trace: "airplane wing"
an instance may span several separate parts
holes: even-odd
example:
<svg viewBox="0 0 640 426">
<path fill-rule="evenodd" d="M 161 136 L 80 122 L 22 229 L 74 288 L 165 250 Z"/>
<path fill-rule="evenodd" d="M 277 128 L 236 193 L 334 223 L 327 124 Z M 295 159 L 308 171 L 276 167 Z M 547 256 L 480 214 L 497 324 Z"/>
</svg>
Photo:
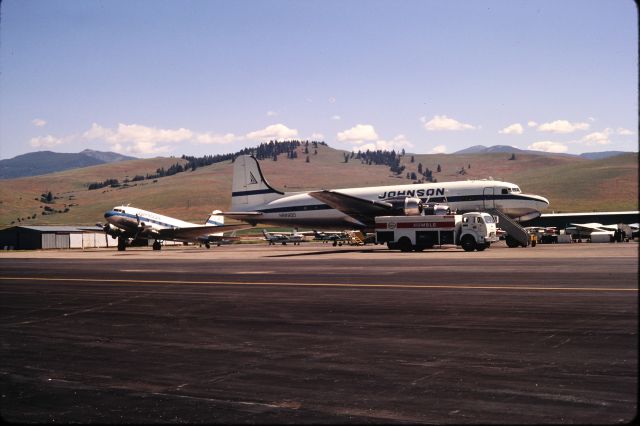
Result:
<svg viewBox="0 0 640 426">
<path fill-rule="evenodd" d="M 323 190 L 319 191 L 310 192 L 309 195 L 328 205 L 333 208 L 342 212 L 355 219 L 363 225 L 368 226 L 375 226 L 375 216 L 382 216 L 390 214 L 393 207 L 390 203 L 379 201 L 372 201 L 344 194 L 336 191 Z"/>
<path fill-rule="evenodd" d="M 171 240 L 194 240 L 200 237 L 209 235 L 209 234 L 241 229 L 246 229 L 252 226 L 245 224 L 239 224 L 237 225 L 207 226 L 202 226 L 156 230 L 157 236 L 158 239 Z"/>
<path fill-rule="evenodd" d="M 247 217 L 256 217 L 256 218 L 262 215 L 264 213 L 260 212 L 222 212 L 220 214 L 226 217 L 234 218 Z"/>
<path fill-rule="evenodd" d="M 591 231 L 596 231 L 600 232 L 605 231 L 610 231 L 610 229 L 605 229 L 602 224 L 598 223 L 586 223 L 582 224 L 576 223 L 570 223 L 570 225 L 574 226 L 581 229 Z"/>
</svg>

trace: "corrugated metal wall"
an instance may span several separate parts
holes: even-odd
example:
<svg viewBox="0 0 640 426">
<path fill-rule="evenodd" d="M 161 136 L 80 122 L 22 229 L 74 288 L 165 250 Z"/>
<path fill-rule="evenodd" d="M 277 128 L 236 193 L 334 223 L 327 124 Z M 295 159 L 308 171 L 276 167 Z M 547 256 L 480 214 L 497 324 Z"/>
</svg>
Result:
<svg viewBox="0 0 640 426">
<path fill-rule="evenodd" d="M 66 249 L 70 248 L 70 234 L 69 234 L 42 233 L 42 249 Z"/>
</svg>

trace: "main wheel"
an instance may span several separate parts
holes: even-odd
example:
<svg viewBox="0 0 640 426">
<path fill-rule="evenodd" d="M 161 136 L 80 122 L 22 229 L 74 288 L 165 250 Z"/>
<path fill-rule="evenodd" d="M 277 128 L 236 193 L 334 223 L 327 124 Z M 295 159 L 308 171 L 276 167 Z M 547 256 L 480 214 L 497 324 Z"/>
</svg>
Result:
<svg viewBox="0 0 640 426">
<path fill-rule="evenodd" d="M 506 243 L 509 248 L 513 248 L 521 246 L 521 243 L 511 236 L 509 235 L 508 234 L 505 238 Z"/>
<path fill-rule="evenodd" d="M 461 243 L 461 245 L 464 250 L 468 252 L 474 251 L 475 250 L 477 245 L 476 244 L 474 237 L 470 235 L 466 235 L 462 238 Z"/>
</svg>

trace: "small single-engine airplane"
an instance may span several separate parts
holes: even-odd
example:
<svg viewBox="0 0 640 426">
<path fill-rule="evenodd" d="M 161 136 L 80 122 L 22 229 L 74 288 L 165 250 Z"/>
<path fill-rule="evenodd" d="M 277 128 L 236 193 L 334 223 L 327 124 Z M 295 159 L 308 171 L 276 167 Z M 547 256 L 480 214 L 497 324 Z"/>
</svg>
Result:
<svg viewBox="0 0 640 426">
<path fill-rule="evenodd" d="M 249 228 L 247 224 L 231 225 L 224 225 L 224 218 L 219 210 L 214 210 L 203 226 L 134 207 L 121 205 L 105 213 L 104 216 L 108 223 L 104 225 L 99 224 L 106 234 L 118 239 L 118 251 L 125 251 L 128 239 L 141 239 L 154 240 L 153 250 L 161 250 L 161 241 L 200 242 L 209 248 L 211 243 L 237 237 L 224 237 L 222 232 Z"/>
<path fill-rule="evenodd" d="M 340 231 L 321 231 L 313 230 L 314 238 L 315 241 L 322 241 L 323 243 L 332 242 L 333 246 L 342 245 L 343 243 L 347 243 L 351 241 L 351 237 L 348 232 Z"/>
<path fill-rule="evenodd" d="M 286 233 L 271 233 L 263 229 L 262 232 L 264 236 L 266 241 L 268 241 L 269 245 L 274 245 L 278 243 L 285 245 L 290 242 L 295 245 L 299 245 L 303 240 L 303 234 L 296 232 L 290 234 Z"/>
</svg>

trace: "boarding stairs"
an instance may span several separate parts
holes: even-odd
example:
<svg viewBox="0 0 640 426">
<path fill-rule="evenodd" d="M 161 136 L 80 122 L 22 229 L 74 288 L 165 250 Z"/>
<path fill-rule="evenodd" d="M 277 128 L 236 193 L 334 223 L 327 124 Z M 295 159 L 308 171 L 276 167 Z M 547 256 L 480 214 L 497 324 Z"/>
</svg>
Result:
<svg viewBox="0 0 640 426">
<path fill-rule="evenodd" d="M 350 232 L 349 235 L 350 239 L 349 244 L 357 246 L 364 245 L 364 241 L 362 237 L 365 236 L 360 232 Z"/>
<path fill-rule="evenodd" d="M 514 239 L 524 247 L 528 246 L 530 238 L 528 232 L 517 222 L 499 210 L 494 208 L 495 209 L 487 209 L 486 211 L 493 216 L 497 216 L 499 219 L 497 226 L 507 232 L 507 235 Z"/>
</svg>

